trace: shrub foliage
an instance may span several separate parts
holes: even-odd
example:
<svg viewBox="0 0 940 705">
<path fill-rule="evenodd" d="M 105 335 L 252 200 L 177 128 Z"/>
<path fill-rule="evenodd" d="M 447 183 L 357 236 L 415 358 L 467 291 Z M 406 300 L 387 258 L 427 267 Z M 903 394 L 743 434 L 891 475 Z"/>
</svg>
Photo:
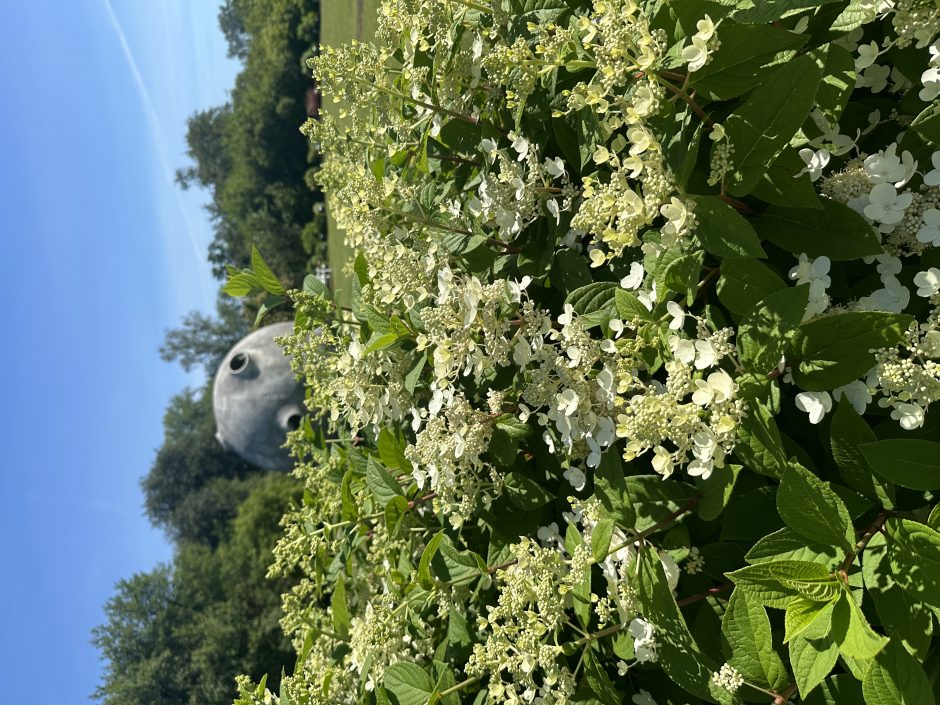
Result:
<svg viewBox="0 0 940 705">
<path fill-rule="evenodd" d="M 272 571 L 306 576 L 284 599 L 284 625 L 299 655 L 278 696 L 243 678 L 240 703 L 560 704 L 793 702 L 883 705 L 935 703 L 939 651 L 933 630 L 940 603 L 940 445 L 932 405 L 940 396 L 940 148 L 938 10 L 933 1 L 686 0 L 386 0 L 374 43 L 325 48 L 310 63 L 320 86 L 348 118 L 340 129 L 328 114 L 304 128 L 324 157 L 318 177 L 356 255 L 350 310 L 339 309 L 316 281 L 286 294 L 297 310 L 295 333 L 281 341 L 309 388 L 311 419 L 290 437 L 307 491 L 288 517 Z M 259 257 L 234 288 L 284 294 Z"/>
</svg>

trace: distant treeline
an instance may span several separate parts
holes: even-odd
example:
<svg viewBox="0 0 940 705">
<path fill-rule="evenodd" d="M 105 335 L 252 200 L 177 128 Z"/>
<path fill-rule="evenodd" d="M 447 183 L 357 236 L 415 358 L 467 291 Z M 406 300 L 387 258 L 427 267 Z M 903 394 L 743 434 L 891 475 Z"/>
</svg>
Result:
<svg viewBox="0 0 940 705">
<path fill-rule="evenodd" d="M 220 12 L 220 25 L 228 40 L 230 56 L 241 59 L 243 67 L 226 104 L 195 113 L 189 120 L 187 137 L 190 165 L 177 171 L 177 180 L 184 188 L 194 184 L 207 188 L 212 198 L 209 207 L 216 233 L 208 256 L 217 277 L 223 277 L 226 265 L 248 266 L 252 243 L 258 247 L 274 270 L 297 285 L 311 265 L 325 261 L 325 216 L 322 211 L 322 195 L 309 186 L 307 175 L 314 157 L 299 127 L 315 108 L 312 80 L 303 62 L 318 46 L 319 3 L 315 0 L 227 0 Z"/>
<path fill-rule="evenodd" d="M 212 404 L 212 379 L 223 354 L 252 328 L 253 311 L 226 297 L 220 297 L 216 317 L 192 312 L 179 328 L 168 332 L 161 353 L 165 360 L 179 362 L 185 369 L 204 368 L 208 380 L 202 389 L 188 389 L 172 398 L 164 417 L 164 439 L 148 475 L 142 479 L 146 514 L 176 545 L 172 563 L 121 581 L 105 607 L 106 622 L 95 630 L 93 639 L 105 662 L 103 681 L 93 696 L 104 705 L 229 705 L 235 696 L 234 676 L 270 674 L 269 682 L 276 684 L 283 669 L 293 666 L 293 653 L 280 628 L 280 596 L 290 584 L 265 578 L 282 515 L 300 494 L 299 484 L 288 475 L 264 473 L 223 449 L 216 440 Z M 232 56 L 241 60 L 243 66 L 227 104 L 192 115 L 187 129 L 191 164 L 177 173 L 182 187 L 194 184 L 208 188 L 215 236 L 208 258 L 219 276 L 226 265 L 247 266 L 254 243 L 286 284 L 298 284 L 312 265 L 325 261 L 325 234 L 320 195 L 306 186 L 306 173 L 312 166 L 305 139 L 297 130 L 306 118 L 311 81 L 302 62 L 317 46 L 319 21 L 317 0 L 226 0 L 218 16 Z"/>
</svg>

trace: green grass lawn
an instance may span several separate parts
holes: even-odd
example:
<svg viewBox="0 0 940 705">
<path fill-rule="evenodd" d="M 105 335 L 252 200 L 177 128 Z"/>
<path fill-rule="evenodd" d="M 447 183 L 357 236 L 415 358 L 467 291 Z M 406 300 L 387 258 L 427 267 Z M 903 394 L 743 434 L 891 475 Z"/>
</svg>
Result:
<svg viewBox="0 0 940 705">
<path fill-rule="evenodd" d="M 374 35 L 376 27 L 377 8 L 380 0 L 321 0 L 321 43 L 327 45 L 339 45 L 354 39 L 369 41 Z M 351 252 L 346 244 L 344 234 L 338 230 L 330 213 L 329 198 L 327 199 L 328 260 L 332 273 L 333 287 L 340 305 L 349 305 L 349 279 L 344 270 L 346 263 L 350 260 Z M 331 110 L 333 106 L 330 97 L 321 97 L 322 109 Z"/>
</svg>

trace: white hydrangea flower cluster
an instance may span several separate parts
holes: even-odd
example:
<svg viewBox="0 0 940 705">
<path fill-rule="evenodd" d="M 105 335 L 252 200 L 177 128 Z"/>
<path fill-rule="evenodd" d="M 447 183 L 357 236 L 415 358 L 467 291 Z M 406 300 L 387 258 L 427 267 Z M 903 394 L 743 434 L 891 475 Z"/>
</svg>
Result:
<svg viewBox="0 0 940 705">
<path fill-rule="evenodd" d="M 350 660 L 352 670 L 367 679 L 366 688 L 373 691 L 375 684 L 380 683 L 385 668 L 401 660 L 418 661 L 428 658 L 433 652 L 433 645 L 427 640 L 412 639 L 408 625 L 405 604 L 393 608 L 390 596 L 386 595 L 376 602 L 368 602 L 362 615 L 352 618 L 349 644 L 351 649 Z"/>
<path fill-rule="evenodd" d="M 740 672 L 728 663 L 724 663 L 718 672 L 713 673 L 712 680 L 716 685 L 734 694 L 744 683 L 744 679 Z"/>
<path fill-rule="evenodd" d="M 914 321 L 906 333 L 905 339 L 898 347 L 879 350 L 876 354 L 876 365 L 869 375 L 870 385 L 881 395 L 878 401 L 879 406 L 891 409 L 891 416 L 906 430 L 913 430 L 923 425 L 928 407 L 940 399 L 940 316 L 940 270 L 932 268 L 915 276 L 915 284 L 919 286 L 918 295 L 928 297 L 933 307 L 927 319 L 919 323 Z"/>
<path fill-rule="evenodd" d="M 738 167 L 727 133 L 694 100 L 722 30 L 705 14 L 693 34 L 668 40 L 634 0 L 596 0 L 555 23 L 551 8 L 520 30 L 502 10 L 474 0 L 390 0 L 383 5 L 379 36 L 387 46 L 324 50 L 315 62 L 322 87 L 346 100 L 350 127 L 340 129 L 329 116 L 305 129 L 329 154 L 316 178 L 329 190 L 338 224 L 359 253 L 351 316 L 338 312 L 327 330 L 290 336 L 286 348 L 311 389 L 309 405 L 354 437 L 318 475 L 307 462 L 307 477 L 343 477 L 342 497 L 311 494 L 338 521 L 319 524 L 300 508 L 284 545 L 308 574 L 331 575 L 367 566 L 373 586 L 349 590 L 348 646 L 332 671 L 327 646 L 315 645 L 302 669 L 310 702 L 353 702 L 360 680 L 373 689 L 397 660 L 428 664 L 435 644 L 415 638 L 423 625 L 439 637 L 446 618 L 458 614 L 479 628 L 465 674 L 494 703 L 553 705 L 573 702 L 584 675 L 565 645 L 578 647 L 619 631 L 632 638 L 635 661 L 618 663 L 617 675 L 633 680 L 633 663 L 656 664 L 667 634 L 644 609 L 632 570 L 640 553 L 695 502 L 648 529 L 618 525 L 626 515 L 595 499 L 569 500 L 572 512 L 561 512 L 565 488 L 601 494 L 605 452 L 622 443 L 626 478 L 686 475 L 699 487 L 729 463 L 749 407 L 770 398 L 776 414 L 787 360 L 766 376 L 738 351 L 723 308 L 742 320 L 725 298 L 726 258 L 695 238 L 704 198 L 722 201 L 767 241 L 767 268 L 785 270 L 778 243 L 761 232 L 761 193 L 731 198 L 722 179 Z M 865 262 L 881 287 L 860 288 L 866 266 L 798 252 L 788 279 L 809 292 L 804 322 L 845 312 L 913 310 L 910 283 L 933 307 L 927 320 L 913 323 L 903 344 L 876 353 L 870 373 L 832 390 L 796 392 L 794 404 L 815 425 L 842 400 L 862 414 L 875 398 L 905 430 L 919 428 L 940 390 L 940 268 L 914 272 L 904 259 L 940 246 L 940 151 L 927 158 L 901 129 L 912 122 L 895 110 L 842 117 L 821 105 L 785 149 L 802 176 L 828 198 L 851 207 L 871 224 L 885 251 Z M 865 99 L 904 90 L 917 78 L 878 60 L 909 45 L 923 51 L 937 32 L 937 14 L 910 0 L 853 4 L 853 11 L 892 19 L 896 34 L 879 43 L 863 28 L 845 37 Z M 699 191 L 704 173 L 680 188 L 662 115 L 679 115 L 711 142 L 711 197 Z M 423 553 L 440 540 L 473 550 L 472 587 L 442 583 Z M 707 580 L 702 550 L 685 547 L 658 553 L 669 592 Z M 553 127 L 586 119 L 573 154 L 534 123 L 526 104 L 545 97 L 550 83 Z M 365 460 L 385 463 L 405 495 L 366 517 L 357 514 L 358 499 L 371 511 L 384 501 L 360 466 Z M 495 511 L 517 503 L 539 507 L 525 512 L 529 537 L 494 540 Z M 326 596 L 307 578 L 284 604 L 292 632 L 299 632 L 310 603 Z M 920 95 L 937 98 L 940 45 L 932 44 Z M 711 682 L 733 693 L 745 682 L 737 669 L 724 663 Z M 669 258 L 691 262 L 688 276 L 673 276 Z M 860 151 L 884 133 L 892 140 L 870 154 Z M 290 295 L 315 320 L 316 301 Z M 782 23 L 800 35 L 809 29 L 805 18 Z M 656 704 L 642 688 L 631 698 L 635 705 Z M 546 496 L 533 497 L 525 481 L 548 487 Z M 593 287 L 589 307 L 572 292 Z M 534 261 L 539 242 L 547 242 L 545 263 Z M 460 140 L 461 126 L 475 133 L 471 143 Z M 329 630 L 328 618 L 303 627 Z M 390 429 L 398 446 L 382 448 Z M 566 90 L 552 83 L 564 70 Z M 609 549 L 598 557 L 595 538 Z"/>
<path fill-rule="evenodd" d="M 448 514 L 452 524 L 459 526 L 474 510 L 478 503 L 489 495 L 483 483 L 492 467 L 481 458 L 487 449 L 492 429 L 492 418 L 482 412 L 474 410 L 464 396 L 450 389 L 436 391 L 429 407 L 429 414 L 414 443 L 405 449 L 405 455 L 414 467 L 413 476 L 419 487 L 438 493 L 434 503 Z"/>
<path fill-rule="evenodd" d="M 575 690 L 574 674 L 563 664 L 562 649 L 552 638 L 565 622 L 565 595 L 580 578 L 581 573 L 566 566 L 558 550 L 542 547 L 530 540 L 524 539 L 510 548 L 517 563 L 497 573 L 499 595 L 496 604 L 487 606 L 487 615 L 478 617 L 478 626 L 486 635 L 485 643 L 476 643 L 466 667 L 468 676 L 482 677 L 488 675 L 488 695 L 496 702 L 538 703 L 548 705 L 565 705 L 570 702 Z"/>
<path fill-rule="evenodd" d="M 716 31 L 716 26 L 707 14 L 696 25 L 697 32 L 690 38 L 690 44 L 684 47 L 681 53 L 682 59 L 687 62 L 689 72 L 694 72 L 699 70 L 709 62 L 712 53 L 720 46 Z"/>
<path fill-rule="evenodd" d="M 831 264 L 830 259 L 824 255 L 811 260 L 805 253 L 800 253 L 798 264 L 789 271 L 788 276 L 797 285 L 809 284 L 809 290 L 807 307 L 803 316 L 804 321 L 824 313 L 829 306 L 830 300 L 826 290 L 831 284 L 831 279 L 828 274 Z"/>
<path fill-rule="evenodd" d="M 858 306 L 859 310 L 882 311 L 894 313 L 900 313 L 907 307 L 910 301 L 910 290 L 899 281 L 897 276 L 902 270 L 902 261 L 898 258 L 888 254 L 876 256 L 873 260 L 877 261 L 877 270 L 882 281 L 883 287 L 874 291 L 870 295 L 859 299 Z"/>
<path fill-rule="evenodd" d="M 854 138 L 839 134 L 839 125 L 830 125 L 818 110 L 812 114 L 824 136 L 810 143 L 818 150 L 804 149 L 801 155 L 812 180 L 821 179 L 821 194 L 845 204 L 864 216 L 880 233 L 886 254 L 864 259 L 875 267 L 883 286 L 858 299 L 854 307 L 861 310 L 901 313 L 911 305 L 911 290 L 901 282 L 905 256 L 920 255 L 940 242 L 940 152 L 931 153 L 931 164 L 925 168 L 918 164 L 909 150 L 901 149 L 903 134 L 874 154 L 861 154 L 847 162 L 840 171 L 825 176 L 830 157 L 856 149 L 855 142 L 880 124 L 880 115 L 872 114 L 869 127 Z M 908 430 L 922 426 L 928 405 L 937 399 L 935 366 L 936 310 L 925 321 L 912 324 L 905 341 L 895 348 L 877 351 L 876 365 L 865 378 L 827 392 L 801 392 L 796 395 L 795 404 L 815 425 L 832 409 L 833 400 L 846 399 L 861 414 L 876 396 L 880 406 L 890 408 L 892 417 Z M 933 101 L 940 95 L 940 40 L 930 44 L 940 26 L 940 13 L 906 2 L 870 8 L 873 13 L 892 17 L 897 36 L 860 44 L 862 28 L 850 32 L 840 43 L 856 55 L 857 85 L 878 92 L 893 80 L 892 90 L 902 90 L 911 84 L 895 69 L 878 65 L 877 59 L 893 48 L 915 44 L 918 49 L 929 48 L 929 68 L 921 77 L 920 100 Z M 801 255 L 800 264 L 790 272 L 791 279 L 811 285 L 806 319 L 826 312 L 830 302 L 825 290 L 831 284 L 828 261 L 818 265 Z M 931 270 L 918 273 L 913 280 L 919 296 L 935 297 Z M 919 186 L 911 189 L 907 184 L 919 176 Z"/>
</svg>

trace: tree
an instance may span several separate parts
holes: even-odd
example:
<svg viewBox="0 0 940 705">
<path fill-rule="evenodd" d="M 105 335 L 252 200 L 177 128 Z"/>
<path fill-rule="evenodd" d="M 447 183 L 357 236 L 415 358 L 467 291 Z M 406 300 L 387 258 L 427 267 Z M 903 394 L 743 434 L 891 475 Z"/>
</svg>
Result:
<svg viewBox="0 0 940 705">
<path fill-rule="evenodd" d="M 218 18 L 220 27 L 228 43 L 228 57 L 243 60 L 247 57 L 249 45 L 250 36 L 246 30 L 241 13 L 240 3 L 236 0 L 226 0 L 220 8 Z"/>
<path fill-rule="evenodd" d="M 217 544 L 244 496 L 244 490 L 235 482 L 258 472 L 257 468 L 224 449 L 215 438 L 215 424 L 212 410 L 211 382 L 201 391 L 187 389 L 172 398 L 164 418 L 164 441 L 147 476 L 142 481 L 146 513 L 155 524 L 165 529 L 170 537 L 176 541 Z"/>
<path fill-rule="evenodd" d="M 98 648 L 107 664 L 104 671 L 104 683 L 96 689 L 93 698 L 109 705 L 161 705 L 186 702 L 188 688 L 177 676 L 176 663 L 179 645 L 174 636 L 174 590 L 172 568 L 162 564 L 149 573 L 140 573 L 117 584 L 116 593 L 104 606 L 106 623 L 93 631 L 93 644 Z"/>
<path fill-rule="evenodd" d="M 250 332 L 250 326 L 242 305 L 236 300 L 221 294 L 217 301 L 217 317 L 209 316 L 197 311 L 190 312 L 184 319 L 181 327 L 167 331 L 164 344 L 160 349 L 162 359 L 169 362 L 178 360 L 187 373 L 199 364 L 203 367 L 209 377 L 214 376 L 220 362 L 229 349 Z"/>
<path fill-rule="evenodd" d="M 185 188 L 194 183 L 211 191 L 209 208 L 216 234 L 208 255 L 216 276 L 223 277 L 227 263 L 247 267 L 252 243 L 264 252 L 274 270 L 296 285 L 312 263 L 322 263 L 325 253 L 325 229 L 314 211 L 322 206 L 322 194 L 305 186 L 304 176 L 312 164 L 307 142 L 298 129 L 307 116 L 304 96 L 312 83 L 302 60 L 314 52 L 318 39 L 319 15 L 307 0 L 227 0 L 220 11 L 220 25 L 229 42 L 230 53 L 244 61 L 228 104 L 195 113 L 188 122 L 187 141 L 191 164 L 177 171 L 177 181 Z"/>
<path fill-rule="evenodd" d="M 290 588 L 289 581 L 268 581 L 265 576 L 277 536 L 280 517 L 299 492 L 298 483 L 287 475 L 271 474 L 252 477 L 246 501 L 241 505 L 226 537 L 215 547 L 191 543 L 180 545 L 172 563 L 118 582 L 115 595 L 105 605 L 105 623 L 93 630 L 93 640 L 106 662 L 103 679 L 93 696 L 104 705 L 229 705 L 235 696 L 234 677 L 243 672 L 256 678 L 268 672 L 269 682 L 278 683 L 281 671 L 293 662 L 289 643 L 279 628 L 281 592 Z"/>
</svg>

